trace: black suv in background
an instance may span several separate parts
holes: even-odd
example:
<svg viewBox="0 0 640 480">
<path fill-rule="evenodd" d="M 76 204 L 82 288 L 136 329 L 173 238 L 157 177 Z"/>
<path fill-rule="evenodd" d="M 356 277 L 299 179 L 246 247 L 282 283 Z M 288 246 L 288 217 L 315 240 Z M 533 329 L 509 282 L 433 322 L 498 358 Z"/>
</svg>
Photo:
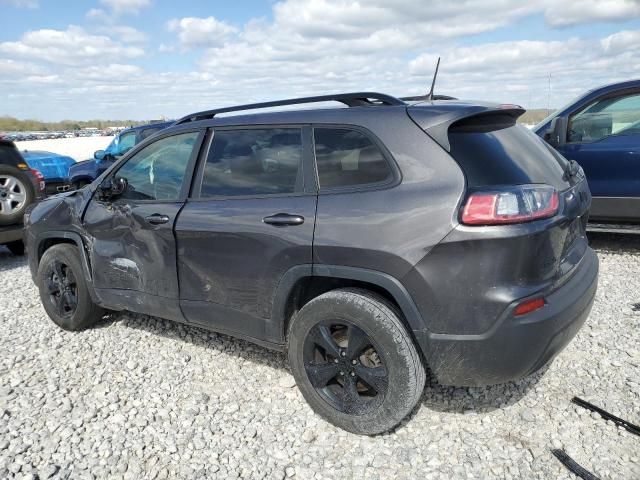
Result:
<svg viewBox="0 0 640 480">
<path fill-rule="evenodd" d="M 393 428 L 414 408 L 422 393 L 428 368 L 442 384 L 484 385 L 516 380 L 543 367 L 572 339 L 589 314 L 597 286 L 598 259 L 588 246 L 585 231 L 591 197 L 584 175 L 534 134 L 515 123 L 521 107 L 446 101 L 407 102 L 378 93 L 354 93 L 249 105 L 194 113 L 135 147 L 88 188 L 43 201 L 28 214 L 27 235 L 30 268 L 49 317 L 63 329 L 81 330 L 101 319 L 105 309 L 137 311 L 222 332 L 287 352 L 298 387 L 316 412 L 339 427 L 356 433 L 375 434 Z M 350 107 L 219 116 L 234 111 L 327 101 L 339 101 Z"/>
<path fill-rule="evenodd" d="M 12 141 L 0 137 L 0 245 L 6 245 L 13 254 L 20 255 L 24 253 L 23 234 L 23 217 L 27 207 L 40 198 L 44 196 L 45 183 L 44 178 L 40 172 L 29 167 Z"/>
</svg>

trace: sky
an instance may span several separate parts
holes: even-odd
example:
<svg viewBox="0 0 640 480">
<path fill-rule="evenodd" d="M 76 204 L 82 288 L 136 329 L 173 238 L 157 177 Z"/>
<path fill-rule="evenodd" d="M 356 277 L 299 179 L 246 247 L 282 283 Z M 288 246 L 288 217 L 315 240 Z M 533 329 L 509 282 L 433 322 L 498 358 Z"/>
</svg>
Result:
<svg viewBox="0 0 640 480">
<path fill-rule="evenodd" d="M 177 118 L 194 111 L 250 102 L 352 91 L 377 91 L 398 96 L 427 93 L 438 55 L 442 59 L 435 92 L 460 98 L 520 104 L 526 108 L 556 108 L 588 89 L 611 82 L 640 77 L 640 0 L 261 0 L 76 0 L 0 0 L 0 115 L 42 120 L 135 119 Z"/>
</svg>

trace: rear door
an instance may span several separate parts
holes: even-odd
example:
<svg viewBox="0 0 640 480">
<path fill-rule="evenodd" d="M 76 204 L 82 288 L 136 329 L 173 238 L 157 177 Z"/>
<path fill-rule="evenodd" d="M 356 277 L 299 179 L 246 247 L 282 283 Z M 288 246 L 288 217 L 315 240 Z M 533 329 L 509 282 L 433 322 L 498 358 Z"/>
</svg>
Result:
<svg viewBox="0 0 640 480">
<path fill-rule="evenodd" d="M 278 322 L 271 321 L 274 296 L 278 285 L 286 272 L 293 267 L 311 264 L 314 227 L 317 196 L 309 167 L 310 130 L 299 126 L 285 127 L 273 127 L 218 129 L 210 133 L 211 144 L 194 183 L 194 198 L 187 202 L 176 223 L 181 308 L 188 320 L 214 329 L 274 342 L 282 340 Z"/>
<path fill-rule="evenodd" d="M 638 219 L 640 210 L 640 90 L 612 97 L 608 96 L 595 101 L 579 111 L 569 116 L 567 139 L 567 143 L 557 148 L 567 158 L 575 160 L 583 167 L 594 199 L 592 209 L 592 218 L 613 220 Z"/>
<path fill-rule="evenodd" d="M 176 266 L 176 244 L 173 230 L 176 218 L 185 201 L 199 148 L 204 134 L 197 130 L 178 133 L 160 138 L 135 153 L 109 175 L 111 179 L 122 178 L 127 179 L 127 188 L 121 195 L 110 199 L 100 199 L 97 190 L 84 215 L 84 227 L 91 240 L 89 241 L 94 287 L 109 304 L 130 310 L 180 320 L 182 316 L 179 311 L 178 298 L 179 293 Z"/>
</svg>

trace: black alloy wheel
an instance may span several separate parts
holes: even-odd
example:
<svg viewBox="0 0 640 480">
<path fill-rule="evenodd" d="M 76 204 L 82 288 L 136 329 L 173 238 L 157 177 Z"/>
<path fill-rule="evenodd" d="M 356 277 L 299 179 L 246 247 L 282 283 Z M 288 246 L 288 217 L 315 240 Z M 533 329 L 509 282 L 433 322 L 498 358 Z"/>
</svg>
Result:
<svg viewBox="0 0 640 480">
<path fill-rule="evenodd" d="M 384 399 L 389 383 L 388 373 L 378 349 L 362 329 L 346 320 L 328 321 L 317 325 L 311 329 L 305 340 L 304 349 L 304 364 L 309 380 L 319 395 L 340 412 L 359 415 L 378 407 Z"/>
<path fill-rule="evenodd" d="M 71 268 L 61 261 L 55 260 L 49 266 L 47 273 L 47 282 L 46 286 L 51 302 L 54 307 L 57 314 L 63 318 L 71 318 L 77 309 L 78 303 L 78 288 L 75 276 Z"/>
</svg>

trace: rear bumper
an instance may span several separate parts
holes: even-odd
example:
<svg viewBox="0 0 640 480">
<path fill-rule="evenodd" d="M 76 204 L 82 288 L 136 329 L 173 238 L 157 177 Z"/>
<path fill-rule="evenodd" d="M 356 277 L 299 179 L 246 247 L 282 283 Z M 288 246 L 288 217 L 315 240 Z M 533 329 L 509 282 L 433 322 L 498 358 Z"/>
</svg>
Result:
<svg viewBox="0 0 640 480">
<path fill-rule="evenodd" d="M 596 294 L 598 271 L 598 257 L 589 247 L 571 279 L 550 294 L 545 295 L 547 303 L 542 309 L 521 317 L 515 317 L 512 312 L 516 305 L 526 298 L 512 303 L 489 331 L 476 335 L 455 335 L 414 332 L 422 348 L 429 366 L 439 382 L 446 385 L 469 386 L 478 386 L 502 383 L 522 378 L 538 370 L 551 361 L 572 339 L 584 323 L 590 312 Z"/>
</svg>

